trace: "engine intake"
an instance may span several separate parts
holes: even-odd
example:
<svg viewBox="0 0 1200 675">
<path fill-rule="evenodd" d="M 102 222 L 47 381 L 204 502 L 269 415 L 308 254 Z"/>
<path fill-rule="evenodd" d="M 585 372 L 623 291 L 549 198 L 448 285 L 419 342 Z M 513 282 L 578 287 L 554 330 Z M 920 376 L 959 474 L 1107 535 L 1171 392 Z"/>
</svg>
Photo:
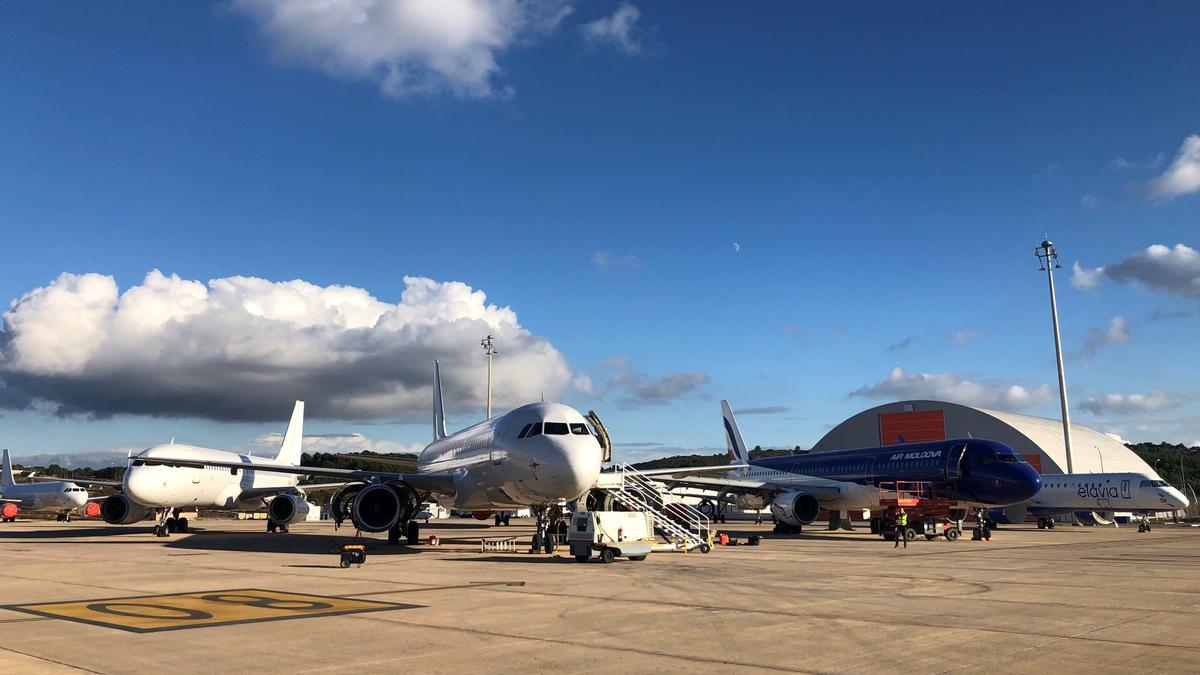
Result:
<svg viewBox="0 0 1200 675">
<path fill-rule="evenodd" d="M 138 504 L 124 494 L 116 494 L 105 499 L 100 506 L 100 515 L 105 522 L 111 524 L 127 524 L 154 519 L 154 513 L 153 509 Z"/>
<path fill-rule="evenodd" d="M 297 495 L 286 494 L 275 497 L 270 503 L 267 510 L 271 520 L 281 524 L 289 524 L 305 520 L 310 512 L 310 506 L 305 499 Z"/>
<path fill-rule="evenodd" d="M 351 521 L 358 530 L 366 532 L 382 532 L 411 519 L 417 514 L 420 505 L 418 493 L 405 483 L 395 481 L 384 484 L 355 484 L 346 486 L 338 490 L 331 499 L 330 515 L 339 526 L 346 518 Z"/>
<path fill-rule="evenodd" d="M 777 496 L 771 503 L 771 511 L 776 520 L 792 526 L 811 524 L 818 516 L 820 512 L 820 503 L 813 495 L 801 492 L 789 492 Z"/>
</svg>

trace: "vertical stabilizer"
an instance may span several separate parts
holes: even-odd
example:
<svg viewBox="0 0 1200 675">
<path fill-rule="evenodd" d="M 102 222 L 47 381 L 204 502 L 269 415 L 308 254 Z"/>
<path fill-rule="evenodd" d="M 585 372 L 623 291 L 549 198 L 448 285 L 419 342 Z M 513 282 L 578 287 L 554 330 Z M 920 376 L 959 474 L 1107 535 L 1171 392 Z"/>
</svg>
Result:
<svg viewBox="0 0 1200 675">
<path fill-rule="evenodd" d="M 721 403 L 727 444 L 727 454 L 731 464 L 750 464 L 750 456 L 742 437 L 734 415 L 727 401 L 722 399 Z"/>
<path fill-rule="evenodd" d="M 440 363 L 435 359 L 435 373 L 433 389 L 433 440 L 438 440 L 447 436 L 440 372 Z"/>
<path fill-rule="evenodd" d="M 0 473 L 0 487 L 10 487 L 15 484 L 10 457 L 8 449 L 3 449 L 3 462 L 2 473 Z"/>
<path fill-rule="evenodd" d="M 275 460 L 277 462 L 296 466 L 300 464 L 302 449 L 303 435 L 304 401 L 296 401 L 293 412 L 282 443 Z"/>
</svg>

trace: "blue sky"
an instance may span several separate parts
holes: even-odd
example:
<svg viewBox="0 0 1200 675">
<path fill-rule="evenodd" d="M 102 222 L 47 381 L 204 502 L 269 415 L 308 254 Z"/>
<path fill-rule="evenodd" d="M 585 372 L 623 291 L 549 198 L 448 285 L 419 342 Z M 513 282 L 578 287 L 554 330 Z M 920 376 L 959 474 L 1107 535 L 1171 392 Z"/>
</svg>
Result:
<svg viewBox="0 0 1200 675">
<path fill-rule="evenodd" d="M 354 287 L 385 304 L 398 303 L 408 276 L 463 283 L 514 314 L 521 329 L 499 344 L 498 379 L 510 381 L 509 404 L 544 390 L 602 415 L 628 458 L 722 445 L 717 400 L 773 412 L 741 416 L 751 444 L 809 446 L 832 425 L 867 406 L 912 395 L 946 397 L 1047 416 L 1058 414 L 1045 285 L 1031 251 L 1047 232 L 1059 246 L 1061 315 L 1075 420 L 1132 439 L 1200 443 L 1196 333 L 1200 325 L 1200 149 L 1188 145 L 1200 129 L 1200 7 L 1180 3 L 873 6 L 766 2 L 747 12 L 719 3 L 345 2 L 360 23 L 261 0 L 228 3 L 3 4 L 0 12 L 0 222 L 8 246 L 0 296 L 14 300 L 58 282 L 66 299 L 82 296 L 61 273 L 108 275 L 119 293 L 141 285 L 152 270 L 202 284 L 235 276 Z M 333 371 L 387 389 L 374 370 L 326 355 L 319 338 L 294 362 L 257 348 L 255 359 L 189 360 L 169 344 L 216 345 L 231 335 L 294 346 L 297 334 L 265 328 L 233 310 L 174 323 L 170 338 L 103 328 L 66 301 L 24 307 L 34 323 L 6 321 L 0 439 L 17 454 L 103 452 L 178 438 L 232 448 L 283 427 L 292 396 L 306 396 Z M 313 434 L 360 433 L 386 450 L 426 440 L 415 375 L 432 353 L 459 365 L 457 421 L 478 418 L 481 323 L 434 327 L 410 345 L 405 329 L 384 335 L 377 356 L 405 361 L 406 394 L 310 406 Z M 244 309 L 262 289 L 238 288 L 228 301 Z M 279 385 L 260 390 L 244 374 L 262 369 Z M 30 325 L 77 340 L 50 346 Z M 266 407 L 239 416 L 240 395 Z M 343 326 L 323 332 L 333 345 L 348 338 Z M 328 328 L 313 314 L 305 337 Z M 460 321 L 491 321 L 469 308 Z"/>
</svg>

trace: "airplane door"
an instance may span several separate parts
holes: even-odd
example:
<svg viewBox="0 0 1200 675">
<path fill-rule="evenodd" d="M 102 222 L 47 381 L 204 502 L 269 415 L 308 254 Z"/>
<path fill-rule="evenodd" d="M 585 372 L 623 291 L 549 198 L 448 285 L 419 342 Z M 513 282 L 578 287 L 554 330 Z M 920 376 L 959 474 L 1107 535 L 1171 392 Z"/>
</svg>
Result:
<svg viewBox="0 0 1200 675">
<path fill-rule="evenodd" d="M 946 455 L 945 475 L 948 480 L 956 480 L 962 476 L 961 465 L 966 449 L 966 443 L 954 446 Z"/>
<path fill-rule="evenodd" d="M 192 475 L 191 478 L 191 482 L 194 484 L 199 484 L 201 479 L 201 472 L 203 469 L 196 468 L 191 470 Z"/>
</svg>

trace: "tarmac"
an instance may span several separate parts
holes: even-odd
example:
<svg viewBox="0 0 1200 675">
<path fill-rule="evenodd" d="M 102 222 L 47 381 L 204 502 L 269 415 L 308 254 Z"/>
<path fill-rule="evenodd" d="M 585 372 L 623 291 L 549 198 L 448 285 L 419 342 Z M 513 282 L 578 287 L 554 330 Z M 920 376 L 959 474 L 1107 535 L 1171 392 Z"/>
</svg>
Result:
<svg viewBox="0 0 1200 675">
<path fill-rule="evenodd" d="M 441 546 L 388 547 L 381 538 L 369 538 L 364 566 L 340 569 L 335 551 L 353 533 L 321 521 L 294 525 L 289 534 L 268 534 L 262 521 L 193 521 L 191 533 L 157 540 L 147 525 L 110 526 L 92 521 L 23 521 L 0 525 L 0 673 L 369 672 L 732 672 L 781 671 L 829 673 L 1044 673 L 1067 668 L 1091 673 L 1198 672 L 1200 660 L 1200 528 L 1162 525 L 1143 535 L 1135 527 L 1038 529 L 1026 525 L 999 530 L 990 542 L 919 540 L 900 550 L 865 531 L 828 533 L 819 524 L 798 535 L 771 535 L 769 525 L 728 524 L 734 538 L 763 534 L 761 546 L 718 546 L 710 554 L 655 553 L 644 562 L 578 563 L 566 554 L 480 553 L 481 537 L 518 536 L 524 550 L 532 530 L 527 520 L 500 529 L 474 520 L 434 520 L 421 534 L 440 536 Z"/>
</svg>

